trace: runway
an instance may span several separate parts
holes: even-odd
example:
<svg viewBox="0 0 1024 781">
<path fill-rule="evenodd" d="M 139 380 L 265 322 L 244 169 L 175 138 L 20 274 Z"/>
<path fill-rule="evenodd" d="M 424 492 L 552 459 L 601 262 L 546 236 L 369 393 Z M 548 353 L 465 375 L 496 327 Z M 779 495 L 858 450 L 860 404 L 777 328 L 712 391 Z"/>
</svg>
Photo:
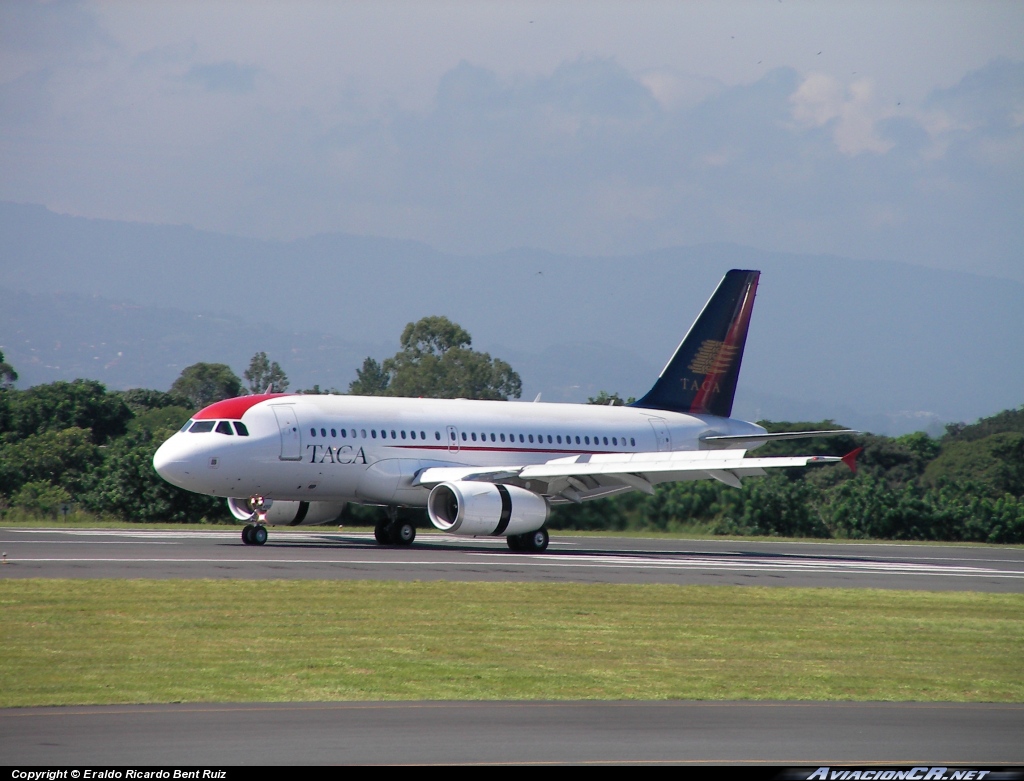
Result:
<svg viewBox="0 0 1024 781">
<path fill-rule="evenodd" d="M 983 591 L 1009 593 L 1024 592 L 1024 549 L 988 546 L 652 539 L 552 535 L 551 547 L 543 555 L 510 552 L 502 539 L 462 538 L 421 532 L 412 547 L 380 547 L 370 534 L 330 530 L 271 529 L 270 541 L 263 547 L 241 545 L 238 531 L 85 530 L 7 528 L 0 529 L 1 577 L 86 578 L 353 579 L 699 584 Z"/>
<path fill-rule="evenodd" d="M 53 766 L 154 765 L 223 766 L 265 764 L 561 764 L 568 763 L 711 764 L 757 763 L 815 768 L 822 765 L 866 763 L 896 765 L 1004 765 L 1024 763 L 1024 704 L 736 702 L 576 702 L 451 702 L 218 704 L 11 709 L 0 711 L 0 756 L 7 765 Z"/>
<path fill-rule="evenodd" d="M 65 766 L 111 764 L 221 765 L 268 764 L 651 763 L 819 765 L 881 762 L 892 765 L 1024 764 L 1024 704 L 740 702 L 330 702 L 322 703 L 185 704 L 0 710 L 0 755 L 6 764 Z M 651 539 L 555 535 L 545 554 L 513 554 L 501 540 L 456 538 L 421 532 L 412 548 L 379 547 L 370 534 L 334 529 L 272 530 L 267 546 L 242 546 L 238 530 L 62 529 L 1 528 L 0 578 L 72 578 L 361 579 L 700 584 L 1024 592 L 1024 549 L 987 546 Z"/>
</svg>

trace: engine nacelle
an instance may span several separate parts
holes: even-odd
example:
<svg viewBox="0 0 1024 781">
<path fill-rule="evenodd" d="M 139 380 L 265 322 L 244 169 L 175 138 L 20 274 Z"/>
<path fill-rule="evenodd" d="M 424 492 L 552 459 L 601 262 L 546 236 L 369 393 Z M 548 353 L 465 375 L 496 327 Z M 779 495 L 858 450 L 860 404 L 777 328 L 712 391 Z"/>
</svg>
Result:
<svg viewBox="0 0 1024 781">
<path fill-rule="evenodd" d="M 506 536 L 523 534 L 540 529 L 546 521 L 549 513 L 549 505 L 544 497 L 519 487 L 482 482 L 459 481 L 439 484 L 432 489 L 427 502 L 428 515 L 433 525 L 440 530 L 451 534 L 469 536 Z"/>
<path fill-rule="evenodd" d="M 345 506 L 345 502 L 274 501 L 266 498 L 264 505 L 266 512 L 266 523 L 270 525 L 316 525 L 330 522 L 338 518 Z M 248 507 L 247 499 L 229 498 L 227 501 L 230 512 L 238 521 L 249 521 L 253 519 L 253 513 Z"/>
</svg>

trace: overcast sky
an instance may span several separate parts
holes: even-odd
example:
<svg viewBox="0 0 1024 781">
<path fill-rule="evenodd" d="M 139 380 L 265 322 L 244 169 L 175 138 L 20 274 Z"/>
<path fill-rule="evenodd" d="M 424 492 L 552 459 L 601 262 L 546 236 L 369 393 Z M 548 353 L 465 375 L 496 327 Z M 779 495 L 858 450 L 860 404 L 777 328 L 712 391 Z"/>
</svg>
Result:
<svg viewBox="0 0 1024 781">
<path fill-rule="evenodd" d="M 615 254 L 712 241 L 731 241 L 764 249 L 896 260 L 1024 280 L 1024 4 L 1017 2 L 607 2 L 398 2 L 4 2 L 0 3 L 0 199 L 41 204 L 66 214 L 178 224 L 239 235 L 286 239 L 336 231 L 421 240 L 450 253 L 488 253 L 523 245 L 570 254 Z"/>
</svg>

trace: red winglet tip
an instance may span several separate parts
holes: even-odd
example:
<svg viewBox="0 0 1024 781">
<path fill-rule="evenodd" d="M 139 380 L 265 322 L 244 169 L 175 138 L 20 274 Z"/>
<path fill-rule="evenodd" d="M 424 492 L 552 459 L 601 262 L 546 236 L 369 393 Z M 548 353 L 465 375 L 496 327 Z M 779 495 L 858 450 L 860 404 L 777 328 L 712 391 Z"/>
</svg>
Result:
<svg viewBox="0 0 1024 781">
<path fill-rule="evenodd" d="M 862 453 L 864 449 L 862 446 L 857 448 L 841 458 L 842 462 L 848 466 L 852 473 L 856 473 L 856 458 Z"/>
</svg>

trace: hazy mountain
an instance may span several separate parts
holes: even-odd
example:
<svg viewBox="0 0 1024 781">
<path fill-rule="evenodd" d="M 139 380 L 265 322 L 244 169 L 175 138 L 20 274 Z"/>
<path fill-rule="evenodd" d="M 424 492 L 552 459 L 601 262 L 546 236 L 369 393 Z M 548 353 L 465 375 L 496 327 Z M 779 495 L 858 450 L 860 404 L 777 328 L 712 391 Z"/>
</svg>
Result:
<svg viewBox="0 0 1024 781">
<path fill-rule="evenodd" d="M 424 315 L 443 314 L 465 326 L 474 337 L 474 346 L 510 361 L 523 377 L 525 399 L 543 391 L 545 400 L 582 400 L 602 389 L 636 395 L 647 389 L 725 270 L 732 267 L 760 268 L 763 272 L 734 413 L 745 418 L 833 418 L 876 431 L 899 432 L 953 420 L 970 420 L 1024 402 L 1024 284 L 891 262 L 777 254 L 725 244 L 675 248 L 628 257 L 566 257 L 523 248 L 483 258 L 447 256 L 419 243 L 335 234 L 288 242 L 263 241 L 196 231 L 192 228 L 82 219 L 55 214 L 41 207 L 0 203 L 0 284 L 5 303 L 0 314 L 0 345 L 27 384 L 77 376 L 95 377 L 113 387 L 168 387 L 184 366 L 199 360 L 227 362 L 240 374 L 254 351 L 265 350 L 287 370 L 295 387 L 346 386 L 366 354 L 382 358 L 394 352 L 403 325 Z"/>
</svg>

